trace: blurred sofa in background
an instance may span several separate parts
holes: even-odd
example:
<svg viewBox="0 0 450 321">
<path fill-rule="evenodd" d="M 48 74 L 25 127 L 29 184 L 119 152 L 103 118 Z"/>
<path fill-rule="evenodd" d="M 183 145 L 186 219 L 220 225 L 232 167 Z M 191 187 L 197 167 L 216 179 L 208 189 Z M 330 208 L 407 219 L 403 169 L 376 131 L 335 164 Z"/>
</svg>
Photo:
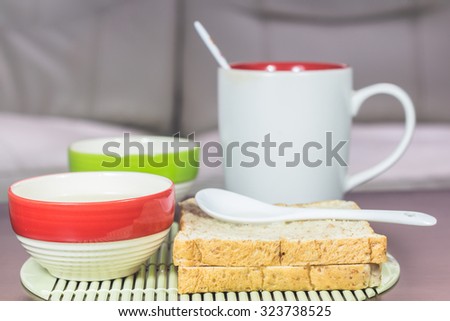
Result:
<svg viewBox="0 0 450 321">
<path fill-rule="evenodd" d="M 217 129 L 216 79 L 217 65 L 191 26 L 195 20 L 200 20 L 212 35 L 229 61 L 267 60 L 304 60 L 346 62 L 354 68 L 355 89 L 378 82 L 392 82 L 404 88 L 415 102 L 419 124 L 411 146 L 403 158 L 391 170 L 359 189 L 376 190 L 450 187 L 450 107 L 450 42 L 447 37 L 450 26 L 450 6 L 447 1 L 429 0 L 330 1 L 262 0 L 50 0 L 28 1 L 0 0 L 0 201 L 5 201 L 7 188 L 12 182 L 25 177 L 67 170 L 66 152 L 69 144 L 78 139 L 101 136 L 118 136 L 125 132 L 170 135 L 179 132 L 186 135 L 194 132 L 199 141 L 218 140 Z M 390 152 L 401 137 L 403 117 L 399 103 L 388 97 L 378 96 L 365 103 L 352 134 L 350 171 L 354 172 L 374 164 Z M 221 186 L 221 168 L 201 168 L 196 189 L 206 186 Z"/>
</svg>

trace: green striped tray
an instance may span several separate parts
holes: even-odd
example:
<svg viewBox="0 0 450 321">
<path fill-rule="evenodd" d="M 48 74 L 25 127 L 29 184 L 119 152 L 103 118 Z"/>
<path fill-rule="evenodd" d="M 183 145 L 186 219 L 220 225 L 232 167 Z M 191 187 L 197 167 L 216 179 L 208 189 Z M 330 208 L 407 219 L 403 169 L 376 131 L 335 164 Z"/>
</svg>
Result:
<svg viewBox="0 0 450 321">
<path fill-rule="evenodd" d="M 69 281 L 53 277 L 32 258 L 28 259 L 22 267 L 20 275 L 22 284 L 28 293 L 35 299 L 56 301 L 186 301 L 326 301 L 330 300 L 345 301 L 366 300 L 372 298 L 394 286 L 400 276 L 400 267 L 395 258 L 388 254 L 388 260 L 382 267 L 382 284 L 378 287 L 352 291 L 277 291 L 271 292 L 263 291 L 192 294 L 178 295 L 177 290 L 177 271 L 172 262 L 172 242 L 178 230 L 178 224 L 174 223 L 170 232 L 159 250 L 144 264 L 138 272 L 125 278 L 98 282 L 89 282 Z"/>
</svg>

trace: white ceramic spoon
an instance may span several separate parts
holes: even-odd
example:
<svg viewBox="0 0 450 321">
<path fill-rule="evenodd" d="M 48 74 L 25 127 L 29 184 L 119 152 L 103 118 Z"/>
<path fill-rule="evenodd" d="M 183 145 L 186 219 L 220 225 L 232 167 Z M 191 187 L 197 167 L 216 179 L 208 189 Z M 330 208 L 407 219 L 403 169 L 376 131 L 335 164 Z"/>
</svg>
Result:
<svg viewBox="0 0 450 321">
<path fill-rule="evenodd" d="M 219 49 L 215 44 L 211 37 L 207 31 L 199 21 L 195 21 L 194 26 L 201 39 L 202 39 L 204 43 L 219 65 L 224 69 L 231 69 L 231 68 L 227 61 L 222 54 Z"/>
<path fill-rule="evenodd" d="M 435 225 L 437 221 L 434 217 L 424 213 L 407 211 L 375 210 L 328 209 L 320 208 L 297 208 L 283 207 L 272 205 L 238 194 L 223 189 L 207 188 L 196 193 L 195 198 L 200 208 L 207 214 L 220 220 L 237 223 L 266 223 L 284 221 L 303 220 L 326 219 L 357 220 L 361 220 L 401 224 L 421 226 L 430 226 Z"/>
</svg>

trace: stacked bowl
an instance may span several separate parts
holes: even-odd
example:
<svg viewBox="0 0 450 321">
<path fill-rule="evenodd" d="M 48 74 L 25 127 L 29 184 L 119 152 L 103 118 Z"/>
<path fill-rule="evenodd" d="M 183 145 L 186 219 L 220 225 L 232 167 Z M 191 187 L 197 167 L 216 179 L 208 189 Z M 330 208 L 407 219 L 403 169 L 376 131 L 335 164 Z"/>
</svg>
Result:
<svg viewBox="0 0 450 321">
<path fill-rule="evenodd" d="M 180 201 L 186 197 L 198 174 L 200 150 L 196 143 L 185 138 L 158 136 L 135 136 L 126 134 L 122 137 L 94 138 L 75 142 L 69 146 L 69 167 L 71 172 L 88 171 L 129 171 L 154 174 L 166 177 L 173 181 L 175 185 L 176 200 Z"/>
<path fill-rule="evenodd" d="M 89 281 L 112 279 L 127 276 L 136 272 L 140 267 L 160 246 L 169 231 L 174 219 L 175 201 L 174 186 L 171 180 L 163 176 L 137 172 L 106 171 L 102 172 L 74 172 L 36 177 L 17 182 L 9 187 L 9 197 L 10 217 L 13 228 L 19 240 L 27 251 L 33 257 L 54 276 L 68 280 Z"/>
</svg>

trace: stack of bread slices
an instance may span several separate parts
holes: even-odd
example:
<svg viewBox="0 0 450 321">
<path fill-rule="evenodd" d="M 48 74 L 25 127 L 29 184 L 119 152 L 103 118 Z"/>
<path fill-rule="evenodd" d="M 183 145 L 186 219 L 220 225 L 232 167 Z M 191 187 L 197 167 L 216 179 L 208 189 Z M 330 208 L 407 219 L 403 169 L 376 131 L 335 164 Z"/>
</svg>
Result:
<svg viewBox="0 0 450 321">
<path fill-rule="evenodd" d="M 174 263 L 178 268 L 178 290 L 179 294 L 188 293 L 256 291 L 261 290 L 272 291 L 353 290 L 377 286 L 381 283 L 381 264 L 386 261 L 387 240 L 385 236 L 376 234 L 367 221 L 315 220 L 261 224 L 237 224 L 220 221 L 205 214 L 197 205 L 193 198 L 180 203 L 181 208 L 180 229 L 174 240 L 173 257 Z M 300 207 L 345 208 L 360 209 L 354 202 L 344 201 L 326 201 L 317 203 L 290 205 Z"/>
</svg>

